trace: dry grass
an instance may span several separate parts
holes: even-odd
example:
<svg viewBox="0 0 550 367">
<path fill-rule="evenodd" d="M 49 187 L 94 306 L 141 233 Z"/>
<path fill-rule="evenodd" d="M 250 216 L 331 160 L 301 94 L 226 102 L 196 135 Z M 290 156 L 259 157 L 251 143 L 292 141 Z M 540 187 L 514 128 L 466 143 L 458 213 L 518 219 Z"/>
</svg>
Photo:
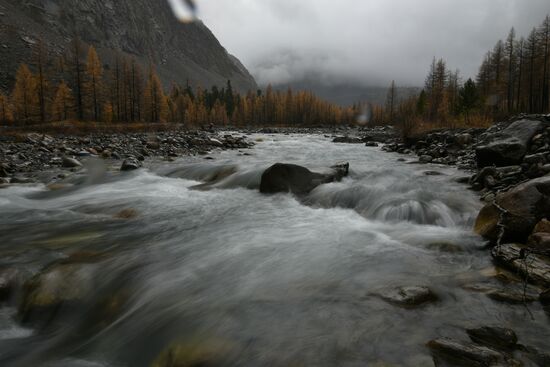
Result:
<svg viewBox="0 0 550 367">
<path fill-rule="evenodd" d="M 19 135 L 33 132 L 37 133 L 53 135 L 76 135 L 122 133 L 135 133 L 152 132 L 171 131 L 184 129 L 183 125 L 171 123 L 114 123 L 92 122 L 66 121 L 41 124 L 13 124 L 5 126 L 0 126 L 0 135 L 18 136 Z"/>
<path fill-rule="evenodd" d="M 493 120 L 484 116 L 480 115 L 470 116 L 469 122 L 464 118 L 459 118 L 444 122 L 434 122 L 422 120 L 416 120 L 410 132 L 414 135 L 422 134 L 428 132 L 436 130 L 447 129 L 456 129 L 479 128 L 489 128 L 493 124 Z"/>
</svg>

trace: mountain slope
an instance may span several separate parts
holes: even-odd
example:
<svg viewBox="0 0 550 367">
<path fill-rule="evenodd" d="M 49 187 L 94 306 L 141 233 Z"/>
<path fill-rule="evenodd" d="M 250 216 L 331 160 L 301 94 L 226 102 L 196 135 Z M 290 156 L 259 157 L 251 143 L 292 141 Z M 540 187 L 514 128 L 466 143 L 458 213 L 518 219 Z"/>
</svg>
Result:
<svg viewBox="0 0 550 367">
<path fill-rule="evenodd" d="M 151 60 L 156 64 L 159 73 L 166 86 L 173 81 L 184 85 L 188 80 L 191 84 L 206 87 L 214 85 L 223 85 L 230 79 L 235 89 L 244 90 L 257 88 L 253 78 L 237 59 L 227 53 L 207 27 L 200 22 L 185 24 L 178 22 L 172 13 L 167 1 L 161 0 L 0 0 L 0 87 L 5 89 L 11 84 L 16 68 L 20 62 L 29 62 L 32 56 L 32 46 L 40 38 L 45 42 L 51 57 L 65 55 L 71 39 L 75 33 L 87 44 L 93 44 L 98 50 L 105 64 L 112 61 L 116 53 L 134 57 L 144 66 Z"/>
</svg>

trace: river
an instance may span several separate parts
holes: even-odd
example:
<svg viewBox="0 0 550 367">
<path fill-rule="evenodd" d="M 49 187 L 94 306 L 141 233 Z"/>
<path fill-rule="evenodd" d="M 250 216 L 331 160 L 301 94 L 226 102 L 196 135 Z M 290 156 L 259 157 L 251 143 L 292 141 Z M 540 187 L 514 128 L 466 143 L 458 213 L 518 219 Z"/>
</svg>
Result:
<svg viewBox="0 0 550 367">
<path fill-rule="evenodd" d="M 411 164 L 413 156 L 401 156 L 358 145 L 334 144 L 321 135 L 254 135 L 257 145 L 245 155 L 236 151 L 212 152 L 211 159 L 189 157 L 124 174 L 93 174 L 72 189 L 49 191 L 43 186 L 12 187 L 0 190 L 0 266 L 16 266 L 34 274 L 47 264 L 71 256 L 97 256 L 88 269 L 93 273 L 84 304 L 54 313 L 47 324 L 21 323 L 14 306 L 0 308 L 0 366 L 149 366 L 168 345 L 181 345 L 183 349 L 224 354 L 224 364 L 240 366 L 430 366 L 431 359 L 425 343 L 438 336 L 463 337 L 464 328 L 495 324 L 515 329 L 523 342 L 543 348 L 550 337 L 547 317 L 539 305 L 530 306 L 531 316 L 524 306 L 496 302 L 482 293 L 472 291 L 472 284 L 499 285 L 491 260 L 482 240 L 470 231 L 481 204 L 475 194 L 455 181 L 466 173 L 444 166 Z M 296 163 L 317 171 L 341 161 L 350 162 L 350 175 L 341 182 L 322 185 L 300 200 L 288 194 L 262 195 L 258 190 L 261 172 L 275 162 Z M 416 308 L 403 308 L 388 303 L 376 295 L 391 286 L 428 286 L 439 296 L 439 301 Z M 99 318 L 94 305 L 113 292 L 117 310 Z M 218 172 L 235 172 L 206 191 L 192 188 Z M 115 218 L 120 211 L 126 210 L 126 219 Z"/>
</svg>

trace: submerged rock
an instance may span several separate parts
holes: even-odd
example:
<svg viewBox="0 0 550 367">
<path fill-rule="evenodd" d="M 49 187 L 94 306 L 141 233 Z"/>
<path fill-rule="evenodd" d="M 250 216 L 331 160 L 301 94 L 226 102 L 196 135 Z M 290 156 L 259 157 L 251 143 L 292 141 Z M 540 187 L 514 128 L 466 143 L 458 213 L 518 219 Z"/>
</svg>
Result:
<svg viewBox="0 0 550 367">
<path fill-rule="evenodd" d="M 520 185 L 509 191 L 497 195 L 494 203 L 486 205 L 480 212 L 476 220 L 474 231 L 489 240 L 496 241 L 499 234 L 499 223 L 502 214 L 502 223 L 504 226 L 504 240 L 525 242 L 537 223 L 547 215 L 550 211 L 550 177 L 543 177 L 538 179 L 532 180 Z M 506 211 L 503 216 L 501 208 Z"/>
<path fill-rule="evenodd" d="M 516 333 L 510 329 L 499 327 L 484 326 L 478 328 L 468 329 L 467 332 L 470 338 L 473 342 L 498 349 L 511 350 L 516 349 L 518 340 Z"/>
<path fill-rule="evenodd" d="M 333 143 L 338 143 L 357 144 L 361 144 L 365 142 L 361 139 L 356 137 L 343 136 L 345 137 L 337 137 L 333 139 Z"/>
<path fill-rule="evenodd" d="M 279 193 L 284 192 L 289 192 L 295 194 L 307 194 L 319 185 L 332 182 L 339 181 L 349 173 L 349 163 L 338 165 L 331 168 L 332 172 L 328 173 L 316 173 L 311 171 L 304 167 L 298 165 L 277 163 L 269 168 L 262 174 L 260 188 L 260 192 L 267 194 Z"/>
<path fill-rule="evenodd" d="M 540 121 L 519 120 L 513 123 L 503 130 L 489 135 L 486 139 L 485 144 L 476 148 L 476 159 L 479 167 L 493 166 L 494 165 L 498 167 L 520 164 L 527 153 L 531 143 L 531 139 L 544 128 L 544 123 Z"/>
<path fill-rule="evenodd" d="M 378 296 L 387 302 L 404 307 L 416 307 L 428 303 L 434 302 L 438 300 L 438 296 L 429 288 L 425 286 L 407 286 L 403 287 L 399 287 L 385 290 L 379 293 Z"/>
<path fill-rule="evenodd" d="M 95 288 L 95 283 L 94 279 L 96 274 L 97 268 L 97 264 L 80 264 L 70 263 L 68 264 L 57 264 L 49 267 L 26 282 L 24 286 L 24 294 L 22 302 L 19 308 L 20 315 L 23 322 L 30 322 L 50 320 L 55 316 L 62 306 L 69 307 L 85 301 L 86 297 L 90 295 Z"/>
<path fill-rule="evenodd" d="M 9 300 L 14 292 L 19 278 L 19 272 L 14 268 L 8 267 L 10 268 L 0 268 L 0 303 L 3 302 L 9 301 Z"/>
<path fill-rule="evenodd" d="M 172 344 L 163 351 L 160 354 L 151 365 L 151 367 L 215 367 L 223 365 L 230 359 L 235 347 L 230 342 L 217 341 L 208 341 L 199 343 L 195 342 L 185 343 L 181 342 Z"/>
</svg>

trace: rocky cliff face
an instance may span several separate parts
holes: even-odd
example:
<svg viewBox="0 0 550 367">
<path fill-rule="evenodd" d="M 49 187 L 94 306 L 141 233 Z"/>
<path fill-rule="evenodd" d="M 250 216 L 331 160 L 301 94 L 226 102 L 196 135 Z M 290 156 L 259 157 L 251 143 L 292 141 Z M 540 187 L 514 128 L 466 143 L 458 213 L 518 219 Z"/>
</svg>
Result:
<svg viewBox="0 0 550 367">
<path fill-rule="evenodd" d="M 29 61 L 32 56 L 32 47 L 40 38 L 44 41 L 51 56 L 65 55 L 71 39 L 75 33 L 87 44 L 92 44 L 97 48 L 105 63 L 110 62 L 116 53 L 134 57 L 145 66 L 151 58 L 156 65 L 160 75 L 167 86 L 173 81 L 184 85 L 188 80 L 191 84 L 206 87 L 214 85 L 225 85 L 227 80 L 231 80 L 234 87 L 240 90 L 256 89 L 256 84 L 253 78 L 237 59 L 228 53 L 205 25 L 200 22 L 182 24 L 173 15 L 167 1 L 163 0 L 0 0 L 0 89 L 9 87 L 19 63 Z"/>
</svg>

